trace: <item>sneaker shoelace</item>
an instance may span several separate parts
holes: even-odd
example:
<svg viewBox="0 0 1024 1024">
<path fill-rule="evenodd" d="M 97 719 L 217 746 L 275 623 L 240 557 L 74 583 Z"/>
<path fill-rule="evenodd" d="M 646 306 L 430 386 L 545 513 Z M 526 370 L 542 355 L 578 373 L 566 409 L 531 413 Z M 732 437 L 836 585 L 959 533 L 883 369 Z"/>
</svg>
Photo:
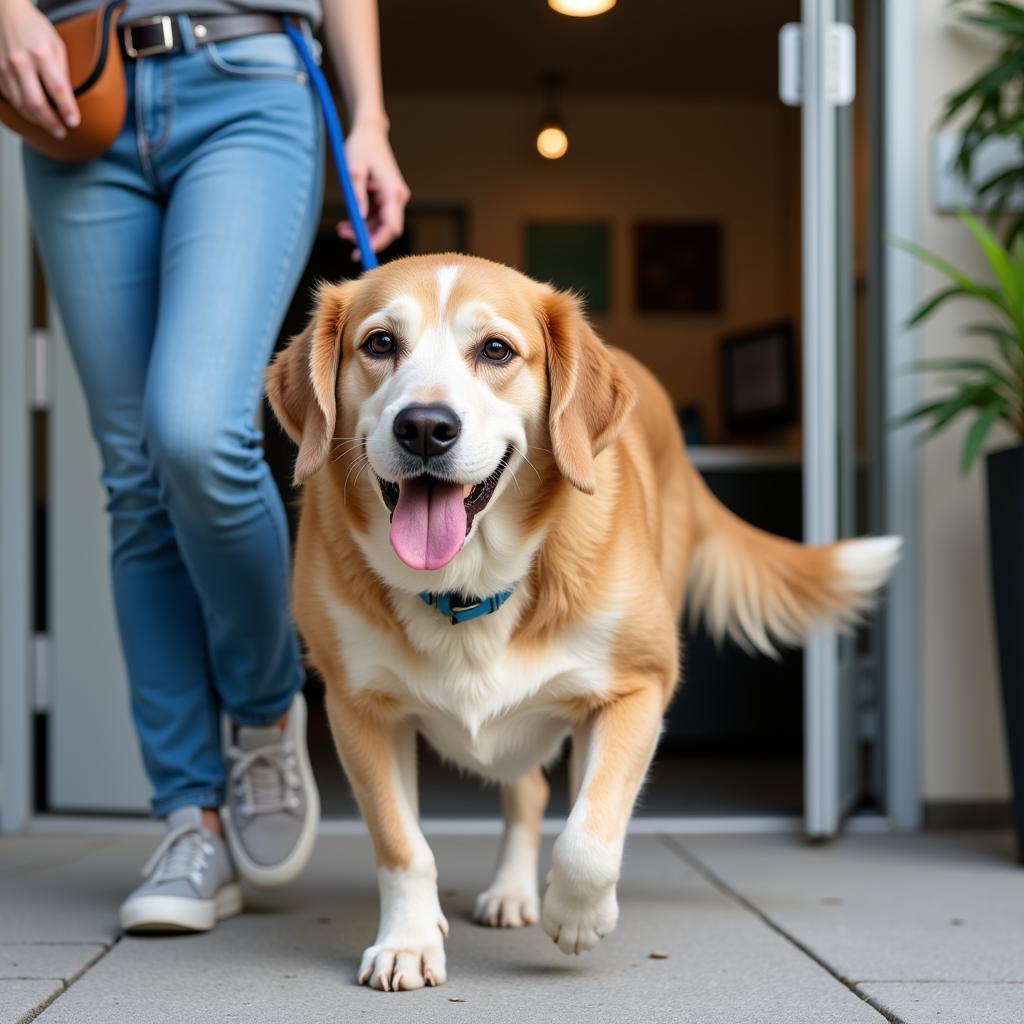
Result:
<svg viewBox="0 0 1024 1024">
<path fill-rule="evenodd" d="M 299 795 L 301 783 L 298 773 L 294 745 L 286 740 L 247 750 L 234 746 L 229 747 L 228 756 L 231 761 L 230 780 L 236 794 L 238 811 L 244 817 L 250 818 L 255 816 L 279 812 L 297 812 L 301 804 Z"/>
<path fill-rule="evenodd" d="M 198 884 L 207 866 L 208 859 L 215 851 L 200 826 L 184 823 L 169 830 L 141 871 L 143 876 L 153 882 L 161 882 L 177 880 L 188 880 Z"/>
</svg>

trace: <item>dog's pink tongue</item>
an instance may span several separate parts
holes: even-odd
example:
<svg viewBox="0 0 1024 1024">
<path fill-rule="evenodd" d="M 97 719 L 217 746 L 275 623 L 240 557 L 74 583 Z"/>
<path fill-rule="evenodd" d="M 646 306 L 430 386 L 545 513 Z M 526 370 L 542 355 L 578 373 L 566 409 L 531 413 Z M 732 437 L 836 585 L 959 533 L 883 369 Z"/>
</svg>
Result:
<svg viewBox="0 0 1024 1024">
<path fill-rule="evenodd" d="M 391 519 L 390 542 L 403 562 L 415 569 L 438 569 L 450 562 L 460 550 L 465 540 L 467 522 L 462 485 L 433 481 L 421 477 L 400 482 L 399 500 Z"/>
</svg>

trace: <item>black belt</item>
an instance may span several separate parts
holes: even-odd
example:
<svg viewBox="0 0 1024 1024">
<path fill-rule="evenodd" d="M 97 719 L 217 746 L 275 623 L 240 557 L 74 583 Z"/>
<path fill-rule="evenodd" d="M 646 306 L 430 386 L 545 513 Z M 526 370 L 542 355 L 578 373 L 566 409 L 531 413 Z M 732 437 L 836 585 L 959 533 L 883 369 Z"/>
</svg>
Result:
<svg viewBox="0 0 1024 1024">
<path fill-rule="evenodd" d="M 122 49 L 127 58 L 133 59 L 147 56 L 178 53 L 185 49 L 180 30 L 178 15 L 162 15 L 139 20 L 119 27 Z M 283 33 L 284 29 L 280 16 L 265 14 L 239 14 L 235 15 L 188 16 L 196 45 L 203 45 L 263 34 Z"/>
</svg>

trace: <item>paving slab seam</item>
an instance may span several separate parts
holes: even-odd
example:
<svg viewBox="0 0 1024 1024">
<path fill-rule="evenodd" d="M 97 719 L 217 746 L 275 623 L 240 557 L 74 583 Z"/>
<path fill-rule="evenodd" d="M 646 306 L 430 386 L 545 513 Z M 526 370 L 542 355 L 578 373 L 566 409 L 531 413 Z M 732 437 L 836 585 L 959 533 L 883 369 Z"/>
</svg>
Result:
<svg viewBox="0 0 1024 1024">
<path fill-rule="evenodd" d="M 0 878 L 4 881 L 21 876 L 54 869 L 103 849 L 116 841 L 117 837 L 96 838 L 83 846 L 59 855 L 49 860 L 43 858 L 30 863 L 17 866 L 13 868 L 0 868 Z"/>
<path fill-rule="evenodd" d="M 61 987 L 49 997 L 17 1020 L 14 1024 L 27 1024 L 35 1020 L 67 992 L 80 979 L 90 970 L 103 960 L 116 946 L 120 942 L 121 936 L 117 936 L 110 945 L 104 945 L 100 952 L 84 964 L 67 978 L 43 979 L 61 981 Z M 46 943 L 32 943 L 40 945 L 46 945 Z M 54 946 L 62 943 L 49 943 Z"/>
<path fill-rule="evenodd" d="M 108 948 L 108 942 L 97 939 L 84 942 L 80 939 L 68 940 L 33 939 L 24 940 L 16 939 L 14 940 L 0 940 L 0 947 L 9 946 L 35 946 L 50 947 L 92 945 L 100 945 Z"/>
<path fill-rule="evenodd" d="M 731 886 L 673 836 L 663 835 L 658 837 L 663 844 L 685 862 L 719 892 L 749 912 L 847 989 L 858 999 L 868 1005 L 890 1024 L 907 1024 L 904 1020 L 896 1016 L 865 993 L 858 990 L 857 983 L 843 976 L 817 953 L 778 924 L 755 904 Z"/>
<path fill-rule="evenodd" d="M 856 980 L 855 985 L 882 984 L 946 985 L 1011 986 L 1024 986 L 1024 980 L 1006 979 L 993 979 L 927 978 L 908 979 L 900 978 L 869 978 Z"/>
</svg>

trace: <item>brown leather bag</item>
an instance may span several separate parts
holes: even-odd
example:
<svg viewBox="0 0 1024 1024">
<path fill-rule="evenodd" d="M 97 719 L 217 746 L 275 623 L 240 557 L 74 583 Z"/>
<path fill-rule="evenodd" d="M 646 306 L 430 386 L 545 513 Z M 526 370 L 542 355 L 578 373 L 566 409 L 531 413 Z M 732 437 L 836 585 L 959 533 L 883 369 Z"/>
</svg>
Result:
<svg viewBox="0 0 1024 1024">
<path fill-rule="evenodd" d="M 127 102 L 125 76 L 117 29 L 117 21 L 125 5 L 125 0 L 112 0 L 98 9 L 60 22 L 54 26 L 66 46 L 71 80 L 81 116 L 80 125 L 69 130 L 65 139 L 57 139 L 42 127 L 26 120 L 8 103 L 0 98 L 0 121 L 24 137 L 26 144 L 51 158 L 70 163 L 81 163 L 97 157 L 110 148 L 123 127 Z"/>
</svg>

